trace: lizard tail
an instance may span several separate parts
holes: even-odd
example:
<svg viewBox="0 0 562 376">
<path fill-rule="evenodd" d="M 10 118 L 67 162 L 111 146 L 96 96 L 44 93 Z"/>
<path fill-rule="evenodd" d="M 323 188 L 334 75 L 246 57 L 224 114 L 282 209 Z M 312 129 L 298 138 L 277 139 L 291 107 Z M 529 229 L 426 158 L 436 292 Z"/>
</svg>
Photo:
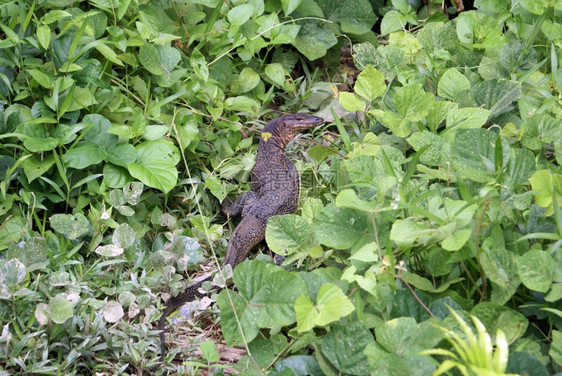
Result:
<svg viewBox="0 0 562 376">
<path fill-rule="evenodd" d="M 169 315 L 170 314 L 178 309 L 183 305 L 196 299 L 205 296 L 206 294 L 200 292 L 199 289 L 203 282 L 210 281 L 211 277 L 205 279 L 187 287 L 186 290 L 174 297 L 171 297 L 166 303 L 166 308 L 164 309 L 158 322 L 158 326 L 161 350 L 161 361 L 163 364 L 166 350 L 165 337 L 165 332 L 166 320 Z"/>
</svg>

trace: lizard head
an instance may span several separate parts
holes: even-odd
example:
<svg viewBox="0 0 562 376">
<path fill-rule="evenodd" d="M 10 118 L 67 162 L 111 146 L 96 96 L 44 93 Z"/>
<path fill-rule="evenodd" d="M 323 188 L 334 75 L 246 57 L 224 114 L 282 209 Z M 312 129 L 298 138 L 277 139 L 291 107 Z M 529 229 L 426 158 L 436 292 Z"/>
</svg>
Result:
<svg viewBox="0 0 562 376">
<path fill-rule="evenodd" d="M 264 131 L 268 131 L 272 133 L 283 140 L 285 144 L 295 137 L 298 134 L 307 129 L 312 128 L 325 122 L 324 119 L 314 116 L 305 114 L 301 114 L 291 114 L 282 116 L 275 119 L 269 123 L 273 123 L 274 129 L 269 129 L 265 128 Z"/>
</svg>

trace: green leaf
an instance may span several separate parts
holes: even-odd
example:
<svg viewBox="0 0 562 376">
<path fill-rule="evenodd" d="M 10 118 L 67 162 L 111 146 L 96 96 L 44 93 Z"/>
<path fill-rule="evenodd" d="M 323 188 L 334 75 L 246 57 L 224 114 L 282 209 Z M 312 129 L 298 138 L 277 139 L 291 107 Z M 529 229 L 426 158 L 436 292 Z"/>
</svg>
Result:
<svg viewBox="0 0 562 376">
<path fill-rule="evenodd" d="M 218 362 L 220 360 L 220 356 L 217 350 L 215 343 L 212 341 L 205 341 L 201 342 L 199 346 L 200 346 L 201 355 L 210 363 Z"/>
<path fill-rule="evenodd" d="M 68 300 L 61 296 L 57 296 L 50 299 L 49 303 L 49 307 L 51 315 L 51 319 L 58 324 L 63 324 L 65 321 L 73 316 L 73 309 L 71 304 Z"/>
<path fill-rule="evenodd" d="M 134 244 L 135 238 L 135 233 L 133 229 L 129 224 L 125 223 L 121 223 L 114 231 L 112 238 L 112 243 L 121 247 L 125 249 L 129 247 Z"/>
<path fill-rule="evenodd" d="M 471 89 L 471 85 L 469 80 L 455 68 L 451 68 L 444 72 L 444 73 L 439 81 L 438 88 L 438 95 L 444 98 L 454 100 L 452 101 L 457 101 L 463 91 Z"/>
<path fill-rule="evenodd" d="M 333 32 L 318 26 L 318 21 L 306 20 L 302 22 L 301 27 L 298 35 L 292 43 L 298 51 L 310 60 L 315 60 L 326 55 L 328 49 L 337 43 L 337 39 Z"/>
<path fill-rule="evenodd" d="M 516 339 L 521 337 L 525 332 L 529 324 L 528 320 L 519 312 L 502 305 L 486 302 L 478 304 L 470 312 L 472 315 L 477 316 L 484 325 L 489 333 L 494 333 L 499 329 L 505 333 L 506 338 L 509 343 L 513 343 Z"/>
<path fill-rule="evenodd" d="M 482 129 L 458 129 L 455 133 L 455 138 L 450 150 L 453 152 L 452 159 L 453 165 L 464 177 L 477 182 L 487 182 L 494 174 L 495 148 L 495 143 L 497 139 L 497 133 Z M 508 160 L 510 155 L 510 151 L 509 144 L 502 138 L 503 161 Z"/>
<path fill-rule="evenodd" d="M 359 241 L 365 238 L 372 239 L 373 234 L 370 230 L 369 220 L 366 213 L 346 208 L 339 208 L 332 204 L 325 207 L 322 212 L 316 215 L 313 220 L 313 225 L 317 236 L 320 243 L 332 248 L 339 249 L 349 249 Z"/>
<path fill-rule="evenodd" d="M 430 235 L 433 231 L 428 224 L 411 218 L 399 219 L 393 223 L 390 235 L 390 239 L 396 243 L 398 247 L 403 248 L 411 247 L 420 237 Z"/>
<path fill-rule="evenodd" d="M 234 26 L 240 26 L 250 19 L 254 11 L 254 6 L 250 4 L 244 4 L 233 7 L 229 11 L 227 17 L 228 21 Z"/>
<path fill-rule="evenodd" d="M 381 72 L 371 66 L 367 66 L 358 76 L 354 88 L 355 92 L 367 100 L 372 101 L 385 93 L 386 89 L 386 85 L 385 80 Z"/>
<path fill-rule="evenodd" d="M 448 237 L 442 242 L 442 246 L 445 250 L 452 251 L 456 251 L 463 247 L 466 242 L 467 242 L 471 235 L 472 231 L 471 229 L 462 229 L 464 230 L 457 231 Z"/>
<path fill-rule="evenodd" d="M 357 34 L 365 34 L 370 32 L 378 17 L 374 13 L 371 4 L 368 0 L 353 0 L 355 1 L 331 2 L 334 7 L 329 15 L 329 20 L 332 21 L 339 22 L 344 33 Z"/>
<path fill-rule="evenodd" d="M 250 67 L 245 67 L 240 73 L 233 81 L 230 85 L 232 91 L 237 94 L 244 93 L 249 91 L 253 89 L 259 84 L 261 80 L 259 75 Z"/>
<path fill-rule="evenodd" d="M 324 326 L 332 322 L 338 321 L 339 319 L 347 316 L 356 309 L 349 299 L 340 288 L 332 284 L 327 283 L 321 286 L 317 298 L 317 306 L 319 313 L 315 320 L 315 325 L 320 326 Z"/>
<path fill-rule="evenodd" d="M 21 261 L 16 258 L 8 260 L 0 260 L 0 300 L 7 300 L 12 296 L 12 292 L 16 290 L 18 286 L 25 278 L 27 274 L 25 266 Z"/>
<path fill-rule="evenodd" d="M 175 166 L 179 161 L 180 157 L 179 151 L 172 143 L 162 140 L 148 141 L 142 143 L 136 147 L 137 153 L 137 161 L 129 165 L 128 169 L 131 175 L 151 187 L 161 190 L 166 193 L 175 187 L 177 180 L 178 172 Z"/>
<path fill-rule="evenodd" d="M 369 212 L 374 213 L 377 209 L 378 203 L 374 201 L 370 201 L 368 202 L 359 198 L 354 190 L 350 189 L 344 189 L 337 195 L 336 200 L 336 206 L 345 208 L 354 209 L 361 211 Z"/>
<path fill-rule="evenodd" d="M 290 273 L 275 265 L 258 261 L 243 262 L 235 268 L 233 278 L 235 284 L 240 292 L 240 295 L 228 291 L 234 304 L 240 323 L 245 334 L 245 340 L 249 342 L 257 335 L 259 328 L 269 328 L 293 324 L 296 320 L 296 315 L 294 309 L 298 296 L 307 296 L 308 292 L 303 281 L 295 275 Z M 221 310 L 221 323 L 227 344 L 243 343 L 238 331 L 238 325 L 225 289 L 219 295 L 217 301 Z"/>
<path fill-rule="evenodd" d="M 268 64 L 265 68 L 265 72 L 267 76 L 276 86 L 281 87 L 282 87 L 285 81 L 285 71 L 282 65 L 278 63 L 274 63 L 272 64 Z"/>
<path fill-rule="evenodd" d="M 42 86 L 47 89 L 50 89 L 53 84 L 53 81 L 49 75 L 36 69 L 31 69 L 26 71 L 33 77 L 33 79 Z"/>
<path fill-rule="evenodd" d="M 115 64 L 120 66 L 124 66 L 123 62 L 122 62 L 114 51 L 108 46 L 106 44 L 100 43 L 95 46 L 96 50 L 97 50 L 108 60 Z"/>
<path fill-rule="evenodd" d="M 461 128 L 479 128 L 483 126 L 486 122 L 491 112 L 489 110 L 477 108 L 460 108 L 458 109 L 453 109 L 448 112 L 446 120 L 446 124 L 447 128 L 452 128 L 456 129 Z"/>
<path fill-rule="evenodd" d="M 301 296 L 296 300 L 294 308 L 296 315 L 297 327 L 297 331 L 300 333 L 309 332 L 315 325 L 316 319 L 319 313 L 315 308 L 313 304 L 307 296 Z"/>
<path fill-rule="evenodd" d="M 83 169 L 89 166 L 101 163 L 107 156 L 106 152 L 93 142 L 88 141 L 84 141 L 77 144 L 77 146 L 67 151 L 62 157 L 62 159 L 67 167 L 78 169 Z"/>
<path fill-rule="evenodd" d="M 253 115 L 257 115 L 260 109 L 260 104 L 254 99 L 247 96 L 237 96 L 235 97 L 231 97 L 226 99 L 225 103 L 225 108 L 229 109 L 233 111 L 240 111 L 248 113 Z"/>
<path fill-rule="evenodd" d="M 562 332 L 553 329 L 552 334 L 552 342 L 550 347 L 549 354 L 554 361 L 560 366 L 562 366 Z"/>
<path fill-rule="evenodd" d="M 421 84 L 416 83 L 405 86 L 397 90 L 394 98 L 394 102 L 399 113 L 406 119 L 410 121 L 418 121 L 424 119 L 431 109 L 434 101 L 431 93 L 424 92 Z"/>
<path fill-rule="evenodd" d="M 302 2 L 302 0 L 281 0 L 282 7 L 285 14 L 285 16 L 289 16 Z"/>
<path fill-rule="evenodd" d="M 321 350 L 323 354 L 336 368 L 341 374 L 362 375 L 369 375 L 367 358 L 364 352 L 366 346 L 374 340 L 373 336 L 363 322 L 354 322 L 343 325 L 337 325 L 328 333 L 322 339 L 321 346 Z"/>
<path fill-rule="evenodd" d="M 548 252 L 537 250 L 530 250 L 521 256 L 516 263 L 519 276 L 523 284 L 530 289 L 536 291 L 546 293 L 549 289 L 551 285 L 555 266 L 552 258 Z"/>
<path fill-rule="evenodd" d="M 408 23 L 406 19 L 402 14 L 395 10 L 392 10 L 384 14 L 381 24 L 381 35 L 383 36 L 391 33 L 398 30 L 404 29 L 407 23 Z"/>
<path fill-rule="evenodd" d="M 339 101 L 343 108 L 349 111 L 356 112 L 361 112 L 366 111 L 368 103 L 365 100 L 354 93 L 346 92 L 339 92 Z"/>
<path fill-rule="evenodd" d="M 156 75 L 170 74 L 177 65 L 181 58 L 181 56 L 178 50 L 172 47 L 166 46 L 156 46 L 146 43 L 140 47 L 138 58 L 142 65 L 150 72 Z"/>
<path fill-rule="evenodd" d="M 76 213 L 75 215 L 65 214 L 54 214 L 49 218 L 50 224 L 54 231 L 64 235 L 70 240 L 77 239 L 85 235 L 89 230 L 90 223 L 89 222 L 84 215 L 80 213 Z"/>
<path fill-rule="evenodd" d="M 266 232 L 266 239 L 268 247 L 277 254 L 285 256 L 298 252 L 308 252 L 313 247 L 319 244 L 313 229 L 306 219 L 300 216 L 291 214 L 269 217 Z"/>
<path fill-rule="evenodd" d="M 23 169 L 28 181 L 31 182 L 49 170 L 55 162 L 54 155 L 49 155 L 45 156 L 41 161 L 36 155 L 32 155 L 31 157 L 22 162 Z"/>
<path fill-rule="evenodd" d="M 513 81 L 492 79 L 482 82 L 475 87 L 474 96 L 478 104 L 482 107 L 490 110 L 490 117 L 494 117 L 500 114 L 511 111 L 514 107 L 512 103 L 518 100 L 521 94 L 521 84 Z"/>
</svg>

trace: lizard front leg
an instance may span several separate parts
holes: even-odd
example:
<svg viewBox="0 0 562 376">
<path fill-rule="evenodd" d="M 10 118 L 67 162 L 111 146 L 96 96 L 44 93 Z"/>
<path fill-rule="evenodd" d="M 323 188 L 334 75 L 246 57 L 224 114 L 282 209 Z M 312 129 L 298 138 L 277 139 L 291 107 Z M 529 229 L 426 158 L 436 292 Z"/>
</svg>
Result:
<svg viewBox="0 0 562 376">
<path fill-rule="evenodd" d="M 224 214 L 229 218 L 235 217 L 241 214 L 244 207 L 252 204 L 257 198 L 257 194 L 253 191 L 249 191 L 239 196 L 233 201 L 227 198 L 221 203 L 221 209 Z"/>
</svg>

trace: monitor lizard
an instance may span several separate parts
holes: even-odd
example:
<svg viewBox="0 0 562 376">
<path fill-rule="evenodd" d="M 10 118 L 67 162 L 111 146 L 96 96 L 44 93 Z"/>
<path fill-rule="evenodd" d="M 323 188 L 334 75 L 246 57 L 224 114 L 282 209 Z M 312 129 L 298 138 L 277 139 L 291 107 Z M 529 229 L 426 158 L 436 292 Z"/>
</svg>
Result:
<svg viewBox="0 0 562 376">
<path fill-rule="evenodd" d="M 299 177 L 293 162 L 286 157 L 285 147 L 296 135 L 309 128 L 322 124 L 324 120 L 318 117 L 302 114 L 289 114 L 271 120 L 264 128 L 260 138 L 256 160 L 251 176 L 251 190 L 238 197 L 234 202 L 224 201 L 222 207 L 223 212 L 229 217 L 241 215 L 242 219 L 234 231 L 229 241 L 223 265 L 229 265 L 233 268 L 244 260 L 249 251 L 265 238 L 266 225 L 269 218 L 276 215 L 291 214 L 297 211 L 300 190 Z M 158 322 L 158 326 L 161 344 L 161 360 L 164 361 L 165 347 L 165 335 L 164 331 L 167 316 L 184 304 L 206 294 L 199 292 L 202 283 L 212 278 L 208 277 L 203 280 L 191 285 L 184 291 L 166 302 L 166 306 Z"/>
</svg>

